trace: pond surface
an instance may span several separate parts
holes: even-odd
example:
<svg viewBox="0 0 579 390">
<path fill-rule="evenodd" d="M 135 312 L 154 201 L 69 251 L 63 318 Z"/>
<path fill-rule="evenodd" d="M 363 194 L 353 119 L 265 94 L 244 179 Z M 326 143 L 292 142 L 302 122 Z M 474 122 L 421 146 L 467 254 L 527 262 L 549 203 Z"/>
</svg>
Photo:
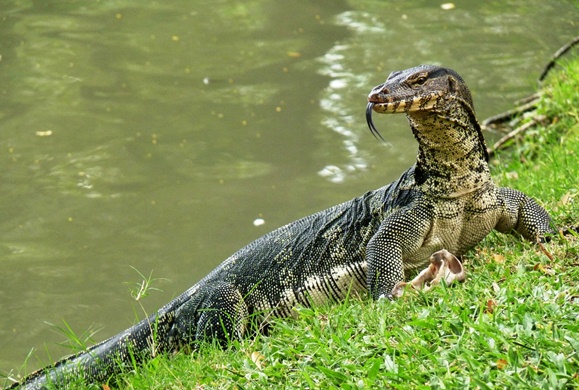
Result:
<svg viewBox="0 0 579 390">
<path fill-rule="evenodd" d="M 397 178 L 414 160 L 416 146 L 403 116 L 376 116 L 375 121 L 387 143 L 378 143 L 366 128 L 364 114 L 367 93 L 391 72 L 424 63 L 442 64 L 458 71 L 471 87 L 480 119 L 501 112 L 534 90 L 535 81 L 551 54 L 576 34 L 579 12 L 573 1 L 462 2 L 447 11 L 434 2 L 346 1 L 191 1 L 12 1 L 3 2 L 0 18 L 0 178 L 0 373 L 16 372 L 32 348 L 36 350 L 25 369 L 31 371 L 71 351 L 59 344 L 67 338 L 50 324 L 69 326 L 80 335 L 88 329 L 101 329 L 92 337 L 96 342 L 121 331 L 188 288 L 234 251 L 274 228 L 379 187 Z M 136 302 L 130 292 L 142 279 L 139 273 L 156 278 L 150 295 Z"/>
</svg>

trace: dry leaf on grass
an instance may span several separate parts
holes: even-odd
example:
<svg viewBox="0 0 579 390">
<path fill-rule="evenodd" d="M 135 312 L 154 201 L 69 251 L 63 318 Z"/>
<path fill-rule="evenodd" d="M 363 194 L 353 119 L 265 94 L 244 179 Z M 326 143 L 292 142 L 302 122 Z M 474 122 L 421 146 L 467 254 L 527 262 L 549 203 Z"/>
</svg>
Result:
<svg viewBox="0 0 579 390">
<path fill-rule="evenodd" d="M 264 362 L 265 358 L 261 353 L 255 351 L 251 353 L 251 359 L 258 369 L 261 370 L 265 364 Z"/>
</svg>

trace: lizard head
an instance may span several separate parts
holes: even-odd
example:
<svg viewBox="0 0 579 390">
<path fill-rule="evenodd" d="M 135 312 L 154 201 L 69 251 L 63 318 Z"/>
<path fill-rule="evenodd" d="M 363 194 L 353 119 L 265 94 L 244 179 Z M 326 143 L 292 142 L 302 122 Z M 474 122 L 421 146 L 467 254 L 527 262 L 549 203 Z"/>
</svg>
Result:
<svg viewBox="0 0 579 390">
<path fill-rule="evenodd" d="M 366 117 L 368 125 L 373 135 L 382 138 L 372 121 L 372 111 L 379 113 L 405 113 L 410 116 L 418 115 L 422 113 L 448 110 L 447 102 L 451 99 L 457 100 L 467 105 L 474 115 L 474 111 L 471 94 L 463 79 L 454 71 L 450 69 L 432 65 L 421 65 L 402 71 L 395 71 L 390 74 L 385 82 L 373 88 L 368 97 L 368 103 L 366 111 Z"/>
</svg>

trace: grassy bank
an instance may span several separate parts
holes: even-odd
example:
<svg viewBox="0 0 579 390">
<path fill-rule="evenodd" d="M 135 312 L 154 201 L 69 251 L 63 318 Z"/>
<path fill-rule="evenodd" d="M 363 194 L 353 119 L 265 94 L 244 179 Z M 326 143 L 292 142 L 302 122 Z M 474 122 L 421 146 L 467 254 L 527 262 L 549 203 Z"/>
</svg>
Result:
<svg viewBox="0 0 579 390">
<path fill-rule="evenodd" d="M 439 287 L 426 294 L 407 294 L 396 302 L 374 302 L 364 297 L 354 297 L 345 303 L 312 309 L 301 309 L 297 320 L 278 321 L 270 335 L 242 342 L 229 351 L 207 348 L 195 355 L 180 354 L 170 359 L 158 358 L 124 378 L 122 384 L 128 388 L 264 388 L 268 387 L 305 388 L 509 388 L 579 388 L 579 253 L 577 237 L 556 237 L 545 246 L 553 260 L 533 245 L 513 237 L 493 233 L 466 256 L 465 265 L 469 273 L 465 284 L 450 288 Z M 525 138 L 493 160 L 493 174 L 499 185 L 517 188 L 537 199 L 551 214 L 558 225 L 575 225 L 579 224 L 579 61 L 568 63 L 551 77 L 544 89 L 545 93 L 537 113 L 548 117 L 549 125 L 535 127 L 527 132 Z"/>
<path fill-rule="evenodd" d="M 181 353 L 170 358 L 159 357 L 120 377 L 120 387 L 129 389 L 254 388 L 489 388 L 579 388 L 579 240 L 576 236 L 556 237 L 544 247 L 552 255 L 553 261 L 536 246 L 513 237 L 493 233 L 466 256 L 465 264 L 468 274 L 467 283 L 448 288 L 440 286 L 425 294 L 407 294 L 399 300 L 374 302 L 366 297 L 354 297 L 343 303 L 310 309 L 300 309 L 297 320 L 277 320 L 270 335 L 242 341 L 226 351 L 209 346 L 194 354 Z M 524 139 L 493 159 L 493 175 L 499 185 L 517 188 L 538 200 L 551 214 L 558 226 L 579 224 L 579 95 L 579 61 L 568 63 L 552 75 L 547 84 L 537 113 L 548 117 L 548 124 L 529 129 Z"/>
</svg>

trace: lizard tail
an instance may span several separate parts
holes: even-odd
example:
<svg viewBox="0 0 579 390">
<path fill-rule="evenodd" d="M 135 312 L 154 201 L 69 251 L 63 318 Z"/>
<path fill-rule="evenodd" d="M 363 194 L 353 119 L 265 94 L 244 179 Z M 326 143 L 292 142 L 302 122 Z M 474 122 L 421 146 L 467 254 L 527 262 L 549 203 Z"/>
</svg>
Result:
<svg viewBox="0 0 579 390">
<path fill-rule="evenodd" d="M 66 357 L 50 366 L 36 371 L 28 375 L 21 381 L 13 384 L 8 389 L 34 390 L 47 388 L 48 385 L 58 387 L 68 385 L 76 379 L 92 383 L 105 383 L 125 368 L 133 369 L 134 364 L 168 350 L 168 340 L 166 336 L 171 326 L 174 315 L 171 311 L 163 313 L 154 314 L 130 328 L 79 353 Z"/>
</svg>

